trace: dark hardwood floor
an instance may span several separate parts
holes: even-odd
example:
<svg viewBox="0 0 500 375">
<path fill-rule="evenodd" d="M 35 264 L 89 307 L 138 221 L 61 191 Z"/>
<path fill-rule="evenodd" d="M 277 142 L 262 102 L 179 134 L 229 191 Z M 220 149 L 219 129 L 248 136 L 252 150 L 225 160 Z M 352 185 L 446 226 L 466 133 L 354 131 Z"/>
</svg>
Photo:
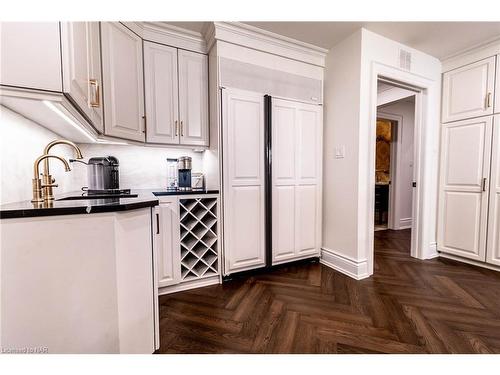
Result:
<svg viewBox="0 0 500 375">
<path fill-rule="evenodd" d="M 410 230 L 400 231 L 380 231 L 375 234 L 376 251 L 374 276 L 368 279 L 357 281 L 317 263 L 285 268 L 266 274 L 228 282 L 224 284 L 160 297 L 160 324 L 161 346 L 157 353 L 500 353 L 500 273 L 444 259 L 422 261 L 409 257 Z"/>
</svg>

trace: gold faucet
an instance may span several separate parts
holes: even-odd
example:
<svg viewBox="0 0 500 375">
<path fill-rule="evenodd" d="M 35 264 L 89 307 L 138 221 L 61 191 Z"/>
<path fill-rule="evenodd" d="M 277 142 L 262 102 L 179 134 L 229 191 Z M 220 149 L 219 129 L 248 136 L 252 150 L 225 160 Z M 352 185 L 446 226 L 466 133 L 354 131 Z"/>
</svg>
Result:
<svg viewBox="0 0 500 375">
<path fill-rule="evenodd" d="M 42 183 L 39 177 L 39 165 L 42 160 L 46 160 L 46 161 L 50 158 L 55 158 L 61 161 L 64 165 L 67 172 L 71 170 L 71 169 L 68 163 L 65 159 L 61 157 L 56 155 L 52 155 L 44 154 L 36 159 L 34 163 L 34 177 L 32 181 L 33 197 L 31 202 L 36 203 L 44 202 L 44 198 L 43 191 L 46 187 L 46 185 Z M 56 187 L 59 185 L 53 184 L 54 180 L 50 185 L 52 187 Z"/>
<path fill-rule="evenodd" d="M 43 198 L 45 201 L 49 201 L 54 200 L 53 191 L 53 187 L 57 187 L 54 180 L 50 174 L 49 165 L 49 158 L 45 158 L 44 163 L 44 171 L 42 177 Z M 63 144 L 71 146 L 75 151 L 76 159 L 83 159 L 83 157 L 80 148 L 74 143 L 70 141 L 66 140 L 54 140 L 47 145 L 44 150 L 44 154 L 48 155 L 52 147 L 59 144 Z"/>
</svg>

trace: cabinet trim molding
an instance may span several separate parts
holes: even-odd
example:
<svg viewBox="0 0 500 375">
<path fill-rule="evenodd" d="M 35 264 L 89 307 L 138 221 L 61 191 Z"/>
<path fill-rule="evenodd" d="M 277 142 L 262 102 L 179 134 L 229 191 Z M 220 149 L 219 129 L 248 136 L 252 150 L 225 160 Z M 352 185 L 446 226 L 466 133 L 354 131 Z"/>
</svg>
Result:
<svg viewBox="0 0 500 375">
<path fill-rule="evenodd" d="M 120 22 L 125 26 L 131 30 L 146 41 L 153 42 L 205 54 L 208 52 L 207 43 L 202 34 L 194 31 L 189 30 L 162 22 Z"/>
<path fill-rule="evenodd" d="M 209 51 L 216 41 L 224 41 L 258 50 L 314 65 L 322 67 L 325 67 L 325 61 L 328 50 L 317 46 L 287 37 L 239 22 L 213 22 L 209 27 L 205 34 Z"/>
</svg>

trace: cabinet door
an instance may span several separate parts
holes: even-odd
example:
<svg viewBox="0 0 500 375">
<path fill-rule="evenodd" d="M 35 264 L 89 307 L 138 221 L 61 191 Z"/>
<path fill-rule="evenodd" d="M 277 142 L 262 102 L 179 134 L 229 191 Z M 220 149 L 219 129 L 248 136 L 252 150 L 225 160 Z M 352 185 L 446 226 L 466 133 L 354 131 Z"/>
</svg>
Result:
<svg viewBox="0 0 500 375">
<path fill-rule="evenodd" d="M 459 120 L 491 114 L 493 113 L 493 102 L 495 71 L 495 57 L 491 57 L 445 73 L 443 75 L 443 92 L 442 115 L 442 121 L 447 122 Z"/>
<path fill-rule="evenodd" d="M 488 196 L 485 182 L 489 178 L 492 123 L 492 117 L 477 119 L 444 124 L 442 129 L 438 230 L 438 250 L 443 252 L 481 261 L 485 261 L 486 232 L 487 228 Z"/>
<path fill-rule="evenodd" d="M 494 113 L 500 113 L 500 54 L 496 56 L 496 72 L 495 79 L 496 77 L 495 88 L 495 92 Z"/>
<path fill-rule="evenodd" d="M 272 199 L 273 203 L 272 218 L 272 242 L 273 264 L 279 263 L 308 256 L 319 255 L 321 226 L 321 202 L 322 124 L 321 107 L 317 105 L 311 105 L 282 100 L 273 99 L 272 142 L 273 165 L 272 178 Z"/>
<path fill-rule="evenodd" d="M 500 114 L 494 117 L 494 125 L 492 155 L 492 161 L 489 188 L 490 192 L 489 205 L 488 239 L 487 242 L 487 262 L 493 264 L 500 265 Z"/>
<path fill-rule="evenodd" d="M 89 119 L 96 129 L 103 133 L 102 103 L 101 96 L 101 78 L 100 59 L 99 26 L 98 22 L 63 22 L 61 25 L 61 41 L 63 61 L 63 90 Z"/>
<path fill-rule="evenodd" d="M 0 22 L 0 84 L 5 85 L 28 88 L 61 92 L 62 88 L 61 73 L 61 56 L 59 26 L 59 22 Z"/>
<path fill-rule="evenodd" d="M 208 97 L 208 56 L 202 54 L 181 50 L 178 51 L 179 85 L 180 136 L 180 143 L 184 145 L 205 146 L 209 146 Z"/>
<path fill-rule="evenodd" d="M 224 237 L 225 275 L 238 271 L 242 271 L 261 267 L 265 265 L 265 201 L 264 190 L 265 184 L 264 161 L 264 95 L 237 90 L 223 90 L 223 189 Z"/>
<path fill-rule="evenodd" d="M 157 226 L 156 237 L 158 260 L 157 266 L 158 270 L 158 283 L 159 287 L 163 287 L 180 283 L 181 277 L 180 252 L 180 238 L 178 202 L 177 198 L 161 199 L 156 219 Z"/>
<path fill-rule="evenodd" d="M 144 65 L 145 87 L 145 101 L 147 121 L 146 138 L 147 142 L 167 144 L 179 144 L 178 100 L 177 49 L 159 44 L 150 42 L 144 42 Z"/>
<path fill-rule="evenodd" d="M 111 22 L 102 22 L 101 26 L 102 48 L 103 90 L 105 107 L 104 111 L 105 119 L 105 134 L 130 140 L 145 141 L 144 116 L 144 108 L 142 40 L 133 32 L 119 23 Z"/>
</svg>

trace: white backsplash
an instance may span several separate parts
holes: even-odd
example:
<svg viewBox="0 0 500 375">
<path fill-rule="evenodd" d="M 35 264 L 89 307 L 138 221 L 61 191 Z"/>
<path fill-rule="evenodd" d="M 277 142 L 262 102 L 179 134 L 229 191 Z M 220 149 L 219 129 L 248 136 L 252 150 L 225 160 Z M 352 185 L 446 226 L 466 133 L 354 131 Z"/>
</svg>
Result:
<svg viewBox="0 0 500 375">
<path fill-rule="evenodd" d="M 119 160 L 120 188 L 140 189 L 145 188 L 164 189 L 167 185 L 167 158 L 177 158 L 180 156 L 188 156 L 192 157 L 192 172 L 202 172 L 202 153 L 198 153 L 188 149 L 168 148 L 162 147 L 127 145 L 85 144 L 79 144 L 85 161 L 92 157 L 105 156 L 114 156 Z M 83 186 L 87 186 L 87 173 L 86 166 L 82 164 L 74 165 L 75 176 L 79 189 Z"/>
<path fill-rule="evenodd" d="M 0 178 L 0 204 L 29 200 L 32 196 L 31 183 L 33 176 L 33 163 L 36 158 L 43 154 L 44 147 L 50 142 L 61 137 L 60 136 L 0 105 Z M 158 189 L 165 188 L 167 183 L 167 158 L 176 158 L 180 156 L 192 156 L 192 172 L 203 172 L 203 153 L 195 152 L 189 149 L 133 145 L 79 144 L 86 162 L 90 157 L 111 155 L 118 158 L 120 165 L 120 187 L 135 189 L 147 188 Z M 60 187 L 54 189 L 55 195 L 67 192 L 80 190 L 83 186 L 87 186 L 87 170 L 85 165 L 78 163 L 72 164 L 72 171 L 66 173 L 61 162 L 51 161 L 51 171 Z M 68 159 L 75 157 L 69 147 L 61 145 L 54 147 L 53 152 Z"/>
<path fill-rule="evenodd" d="M 26 200 L 30 200 L 32 196 L 33 163 L 43 152 L 46 145 L 60 136 L 0 105 L 0 203 L 2 204 Z M 75 189 L 73 172 L 65 172 L 62 163 L 54 160 L 51 164 L 51 171 L 60 187 L 53 189 L 58 193 L 67 192 Z M 66 158 L 74 156 L 68 147 L 58 146 L 54 150 L 59 155 Z"/>
</svg>

